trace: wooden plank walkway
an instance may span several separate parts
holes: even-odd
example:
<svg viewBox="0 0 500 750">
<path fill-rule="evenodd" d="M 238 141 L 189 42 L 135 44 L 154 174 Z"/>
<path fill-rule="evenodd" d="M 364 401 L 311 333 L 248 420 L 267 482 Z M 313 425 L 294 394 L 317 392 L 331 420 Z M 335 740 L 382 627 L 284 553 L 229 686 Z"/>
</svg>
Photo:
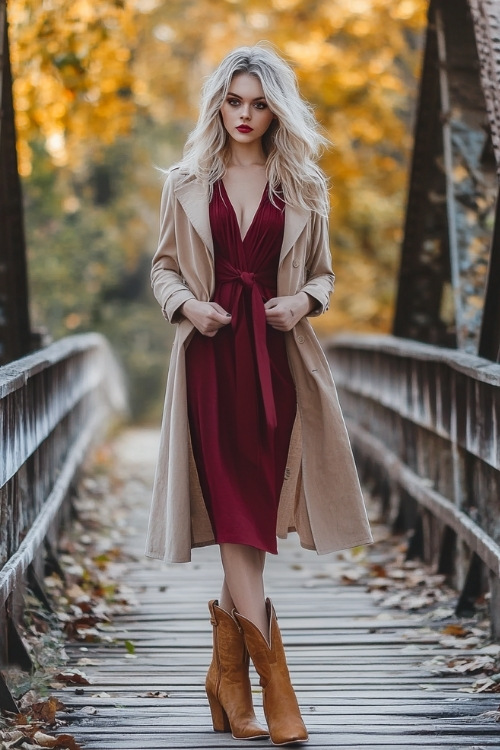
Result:
<svg viewBox="0 0 500 750">
<path fill-rule="evenodd" d="M 422 636 L 423 618 L 378 607 L 363 587 L 341 583 L 336 576 L 340 564 L 336 555 L 322 556 L 300 549 L 293 534 L 281 547 L 280 556 L 268 558 L 267 587 L 278 612 L 293 680 L 313 748 L 400 748 L 406 750 L 447 748 L 477 750 L 500 746 L 500 725 L 483 713 L 497 709 L 500 695 L 458 692 L 460 687 L 471 685 L 472 677 L 438 677 L 421 664 L 437 655 L 461 656 L 460 651 L 440 647 L 438 633 Z M 69 644 L 70 663 L 76 667 L 83 656 L 87 663 L 82 668 L 92 684 L 81 689 L 66 687 L 56 693 L 72 710 L 69 730 L 88 750 L 160 750 L 164 748 L 234 748 L 238 744 L 228 735 L 213 733 L 203 684 L 211 653 L 211 632 L 206 601 L 219 595 L 221 575 L 216 548 L 196 550 L 191 565 L 165 565 L 142 557 L 157 433 L 137 430 L 125 434 L 117 441 L 119 493 L 128 514 L 115 540 L 136 559 L 127 564 L 122 578 L 133 591 L 138 604 L 114 621 L 116 644 Z M 256 711 L 262 716 L 260 689 L 254 673 Z M 125 638 L 135 645 L 135 653 L 128 656 L 123 644 Z M 252 747 L 270 746 L 267 741 L 254 741 Z M 159 698 L 147 694 L 159 691 Z"/>
</svg>

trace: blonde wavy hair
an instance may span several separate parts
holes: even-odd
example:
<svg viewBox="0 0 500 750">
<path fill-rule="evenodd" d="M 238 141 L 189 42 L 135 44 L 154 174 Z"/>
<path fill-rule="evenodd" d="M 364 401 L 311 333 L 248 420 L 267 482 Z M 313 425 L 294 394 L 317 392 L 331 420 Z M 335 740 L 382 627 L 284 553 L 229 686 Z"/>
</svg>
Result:
<svg viewBox="0 0 500 750">
<path fill-rule="evenodd" d="M 220 110 L 234 76 L 241 73 L 253 74 L 260 80 L 268 106 L 276 117 L 263 137 L 263 147 L 267 159 L 266 170 L 271 201 L 279 194 L 287 204 L 312 210 L 324 216 L 328 216 L 329 208 L 327 178 L 316 162 L 328 141 L 321 133 L 311 107 L 300 96 L 296 77 L 291 67 L 269 47 L 261 43 L 255 46 L 237 48 L 227 55 L 203 85 L 198 123 L 188 137 L 179 167 L 188 174 L 196 177 L 206 184 L 211 199 L 214 184 L 224 176 L 230 155 L 230 139 L 223 125 Z"/>
</svg>

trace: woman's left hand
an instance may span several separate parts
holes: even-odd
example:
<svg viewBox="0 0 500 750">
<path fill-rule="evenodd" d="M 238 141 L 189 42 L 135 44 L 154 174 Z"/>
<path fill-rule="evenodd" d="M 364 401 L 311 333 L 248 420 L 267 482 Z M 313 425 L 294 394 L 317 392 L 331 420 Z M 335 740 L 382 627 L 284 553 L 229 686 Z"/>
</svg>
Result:
<svg viewBox="0 0 500 750">
<path fill-rule="evenodd" d="M 300 292 L 294 295 L 277 297 L 271 299 L 264 304 L 267 323 L 277 330 L 282 331 L 290 331 L 302 318 L 310 313 L 314 305 L 312 298 L 306 292 Z"/>
</svg>

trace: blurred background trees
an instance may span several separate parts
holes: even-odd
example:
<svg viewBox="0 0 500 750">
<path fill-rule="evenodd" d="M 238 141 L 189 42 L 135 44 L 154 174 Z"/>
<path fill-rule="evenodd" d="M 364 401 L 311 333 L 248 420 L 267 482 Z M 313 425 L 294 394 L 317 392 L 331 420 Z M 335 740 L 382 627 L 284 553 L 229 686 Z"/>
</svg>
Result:
<svg viewBox="0 0 500 750">
<path fill-rule="evenodd" d="M 312 104 L 333 145 L 322 162 L 332 181 L 332 250 L 338 281 L 332 309 L 316 323 L 321 333 L 349 329 L 387 332 L 391 323 L 412 129 L 412 115 L 427 0 L 107 0 L 8 0 L 20 162 L 25 197 L 32 312 L 35 325 L 46 327 L 53 337 L 86 330 L 100 330 L 110 338 L 123 362 L 130 381 L 133 416 L 145 420 L 157 417 L 162 398 L 171 332 L 153 300 L 149 286 L 150 260 L 156 245 L 161 169 L 175 162 L 195 118 L 201 82 L 225 53 L 236 46 L 268 39 L 294 64 L 303 94 Z"/>
</svg>

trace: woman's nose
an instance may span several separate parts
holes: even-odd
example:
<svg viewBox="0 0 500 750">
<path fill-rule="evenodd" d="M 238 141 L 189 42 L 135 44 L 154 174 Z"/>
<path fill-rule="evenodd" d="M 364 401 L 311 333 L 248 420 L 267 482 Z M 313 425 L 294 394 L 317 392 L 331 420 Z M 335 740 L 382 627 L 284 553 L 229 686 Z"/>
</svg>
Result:
<svg viewBox="0 0 500 750">
<path fill-rule="evenodd" d="M 242 119 L 250 119 L 251 112 L 250 111 L 250 106 L 248 105 L 243 105 L 241 116 Z"/>
</svg>

